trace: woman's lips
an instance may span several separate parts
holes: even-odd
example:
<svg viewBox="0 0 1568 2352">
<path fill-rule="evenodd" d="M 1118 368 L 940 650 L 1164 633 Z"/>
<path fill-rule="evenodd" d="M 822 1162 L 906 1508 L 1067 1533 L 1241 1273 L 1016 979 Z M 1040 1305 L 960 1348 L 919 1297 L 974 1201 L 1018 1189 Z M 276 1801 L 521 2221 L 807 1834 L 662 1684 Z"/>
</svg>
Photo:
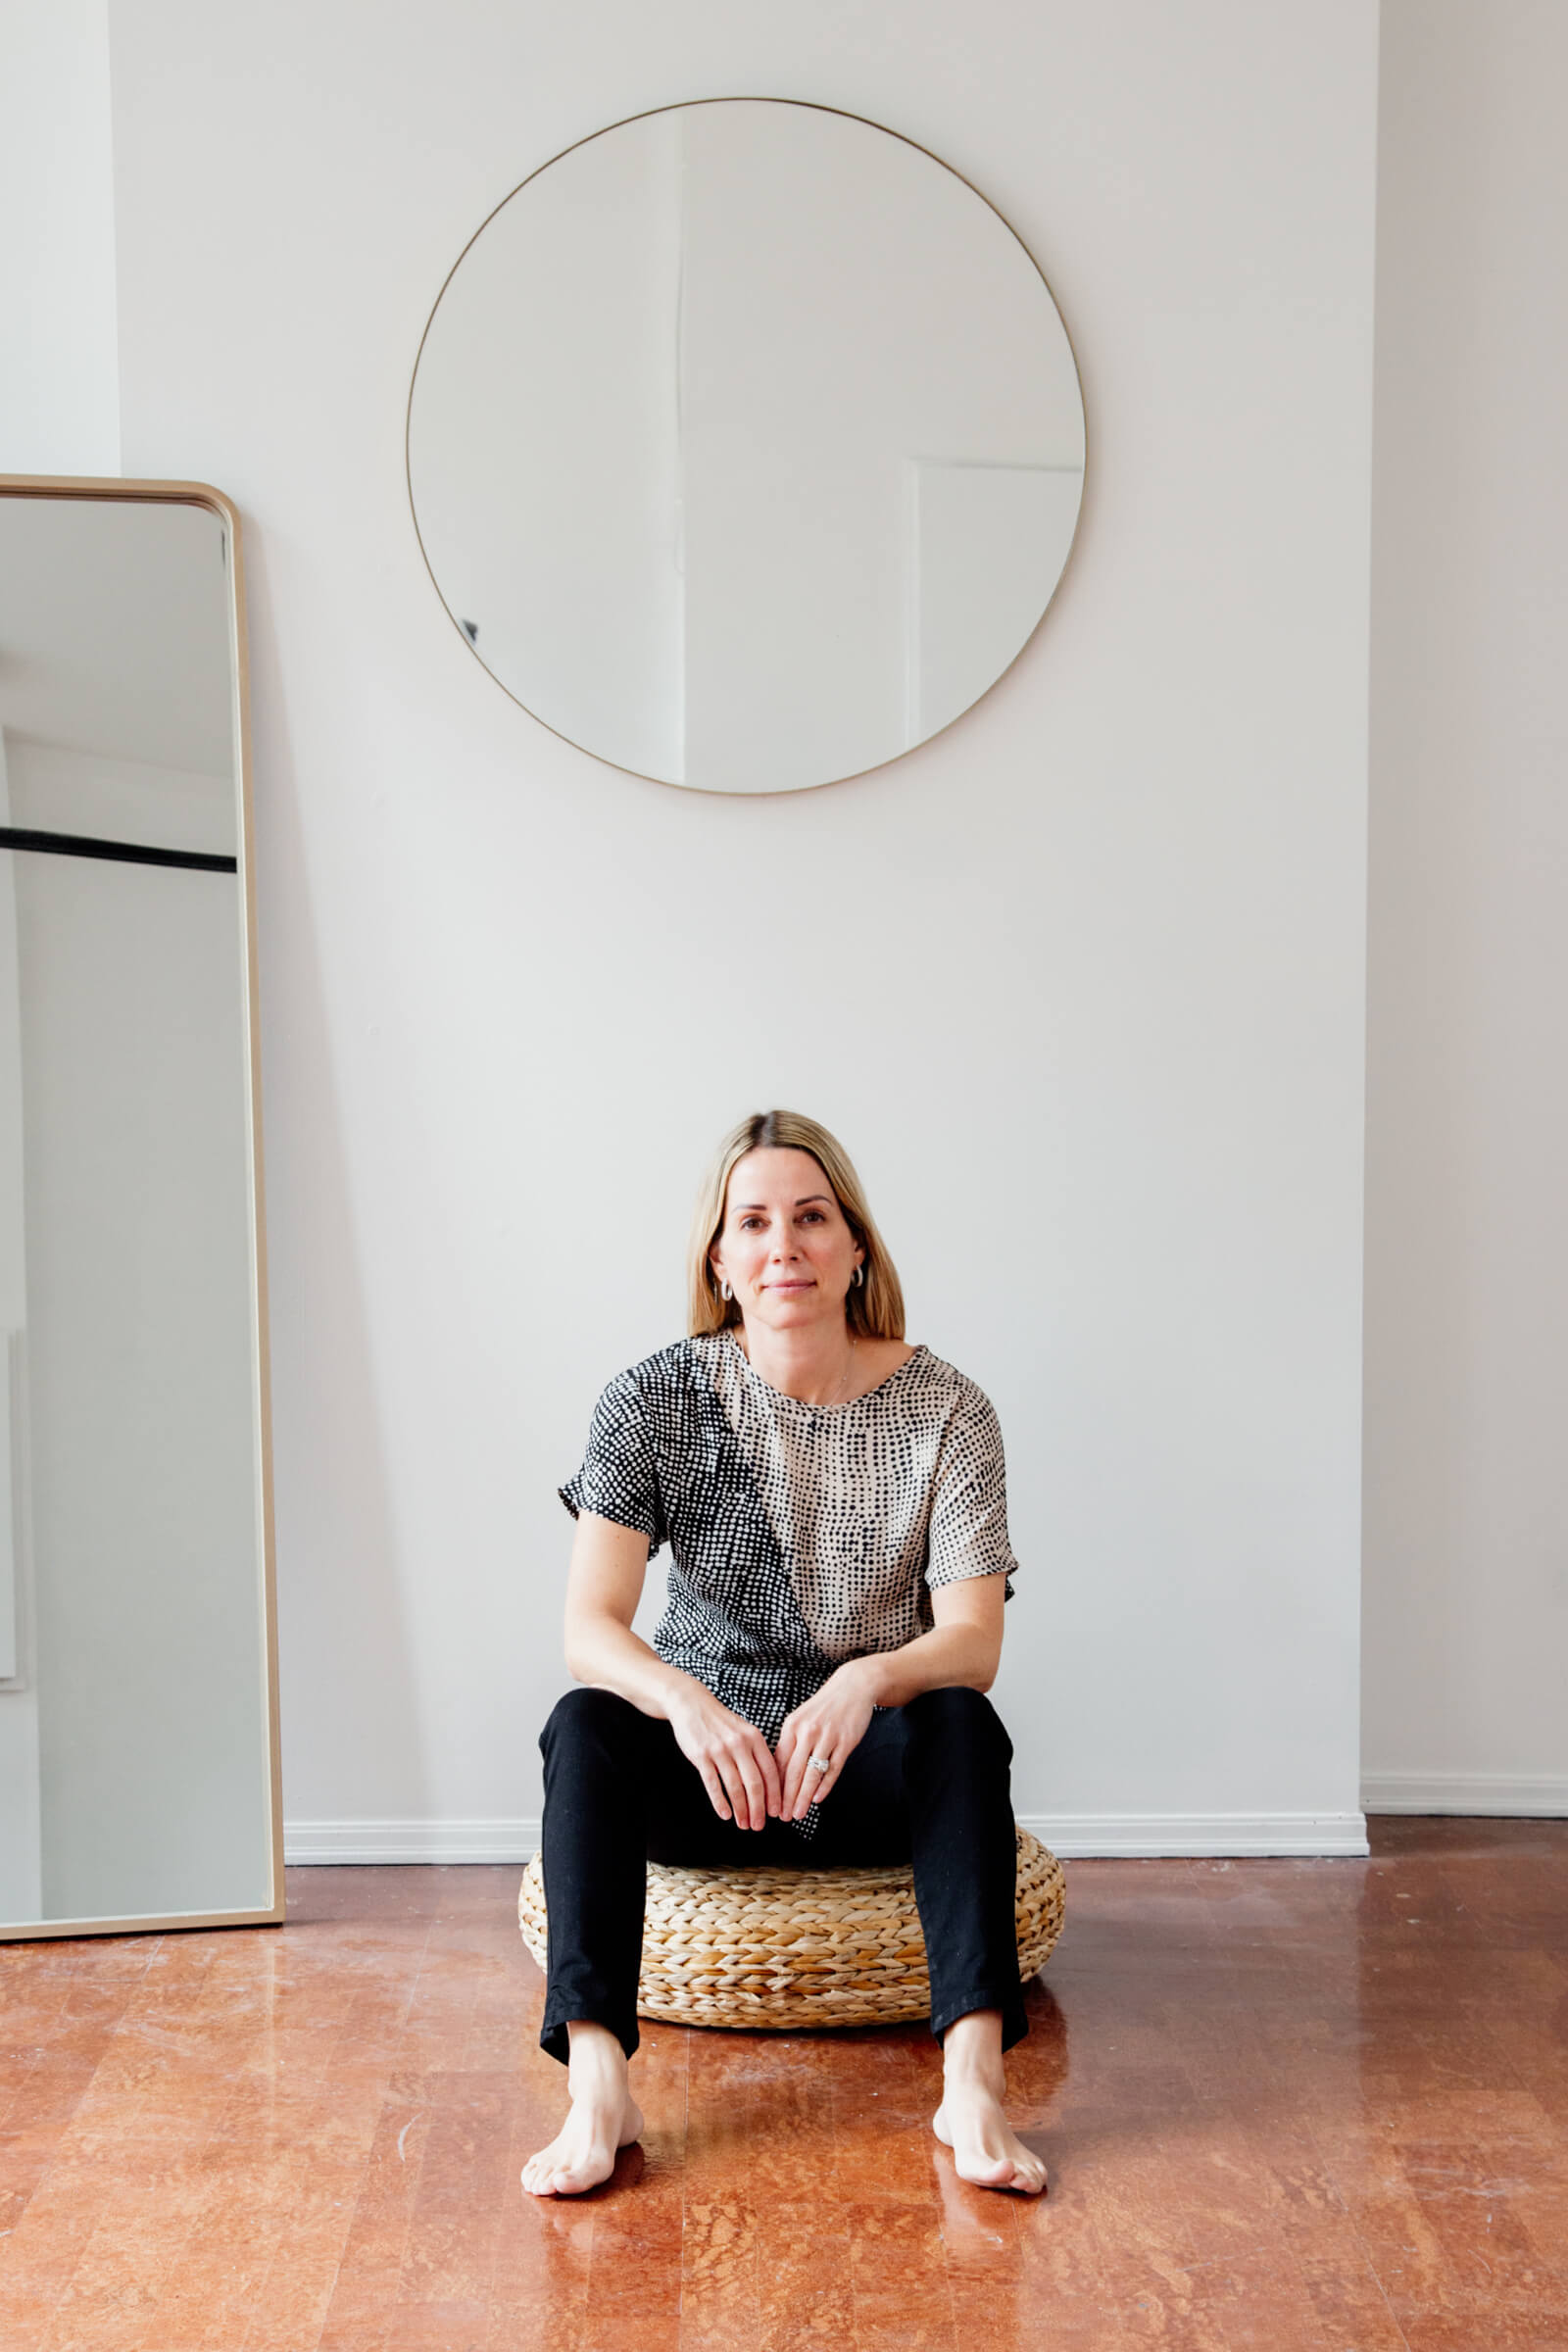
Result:
<svg viewBox="0 0 1568 2352">
<path fill-rule="evenodd" d="M 814 1286 L 810 1281 L 803 1280 L 788 1280 L 773 1283 L 762 1287 L 783 1291 L 803 1290 Z"/>
</svg>

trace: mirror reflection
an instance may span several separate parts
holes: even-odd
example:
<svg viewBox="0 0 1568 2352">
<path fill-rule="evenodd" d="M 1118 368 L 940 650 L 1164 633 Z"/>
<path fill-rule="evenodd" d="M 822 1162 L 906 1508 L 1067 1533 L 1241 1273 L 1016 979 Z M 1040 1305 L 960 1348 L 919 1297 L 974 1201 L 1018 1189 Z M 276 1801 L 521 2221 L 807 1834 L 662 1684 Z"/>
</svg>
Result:
<svg viewBox="0 0 1568 2352">
<path fill-rule="evenodd" d="M 0 1935 L 31 1924 L 273 1913 L 275 1885 L 247 944 L 238 718 L 237 604 L 230 518 L 211 505 L 173 500 L 55 496 L 7 488 L 0 495 Z"/>
<path fill-rule="evenodd" d="M 721 99 L 654 112 L 586 139 L 525 181 L 485 223 L 459 260 L 433 311 L 416 367 L 407 435 L 411 495 L 424 556 L 449 613 L 497 681 L 552 729 L 617 765 L 671 783 L 735 793 L 803 789 L 877 766 L 949 725 L 1009 666 L 1036 627 L 1061 576 L 1077 523 L 1084 473 L 1084 412 L 1069 339 L 1039 268 L 1002 217 L 958 175 L 910 141 L 858 119 L 808 104 Z"/>
</svg>

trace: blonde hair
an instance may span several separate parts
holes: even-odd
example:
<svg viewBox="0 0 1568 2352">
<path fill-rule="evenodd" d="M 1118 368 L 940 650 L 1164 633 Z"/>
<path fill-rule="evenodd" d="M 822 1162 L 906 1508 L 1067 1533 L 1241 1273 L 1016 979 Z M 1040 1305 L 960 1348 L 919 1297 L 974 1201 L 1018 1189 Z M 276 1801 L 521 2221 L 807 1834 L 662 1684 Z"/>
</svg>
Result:
<svg viewBox="0 0 1568 2352">
<path fill-rule="evenodd" d="M 698 1338 L 741 1323 L 739 1302 L 722 1298 L 709 1255 L 723 1227 L 729 1180 L 738 1161 L 757 1149 L 784 1149 L 802 1151 L 817 1161 L 863 1254 L 863 1281 L 851 1287 L 846 1299 L 847 1325 L 856 1336 L 899 1340 L 905 1337 L 905 1303 L 899 1276 L 874 1222 L 857 1172 L 841 1145 L 822 1125 L 801 1113 L 778 1109 L 750 1114 L 723 1138 L 702 1188 L 693 1223 L 689 1261 L 688 1334 Z"/>
</svg>

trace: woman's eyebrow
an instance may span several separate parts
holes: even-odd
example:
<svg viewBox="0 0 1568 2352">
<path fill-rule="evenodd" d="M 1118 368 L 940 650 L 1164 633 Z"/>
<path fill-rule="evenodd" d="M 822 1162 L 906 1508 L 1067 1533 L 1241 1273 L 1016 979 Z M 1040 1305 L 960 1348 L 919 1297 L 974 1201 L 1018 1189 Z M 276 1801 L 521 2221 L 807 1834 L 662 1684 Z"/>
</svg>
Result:
<svg viewBox="0 0 1568 2352">
<path fill-rule="evenodd" d="M 734 1214 L 765 1212 L 767 1204 L 760 1202 L 735 1204 Z M 824 1195 L 812 1195 L 800 1198 L 792 1204 L 798 1207 L 817 1202 L 826 1203 L 829 1197 Z"/>
</svg>

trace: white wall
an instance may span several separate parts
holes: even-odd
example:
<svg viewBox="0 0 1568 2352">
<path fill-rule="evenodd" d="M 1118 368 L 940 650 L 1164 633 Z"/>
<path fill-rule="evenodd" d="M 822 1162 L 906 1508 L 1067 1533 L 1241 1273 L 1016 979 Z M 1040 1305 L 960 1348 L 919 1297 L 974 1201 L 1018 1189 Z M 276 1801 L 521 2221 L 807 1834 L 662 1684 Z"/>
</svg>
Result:
<svg viewBox="0 0 1568 2352">
<path fill-rule="evenodd" d="M 0 15 L 0 471 L 111 475 L 120 472 L 108 0 L 14 0 Z"/>
<path fill-rule="evenodd" d="M 1556 0 L 1384 0 L 1380 190 L 1373 632 L 1366 1412 L 1365 1754 L 1368 1804 L 1443 1810 L 1568 1812 L 1568 747 L 1565 410 L 1568 406 L 1568 155 L 1562 139 L 1568 15 Z"/>
<path fill-rule="evenodd" d="M 1069 1845 L 1355 1842 L 1366 626 L 1376 13 L 1372 0 L 1289 5 L 898 0 L 506 7 L 136 0 L 114 11 L 122 390 L 126 470 L 205 475 L 236 495 L 250 529 L 286 1791 L 297 1851 L 505 1852 L 538 1808 L 536 1732 L 557 1690 L 565 1519 L 555 1499 L 604 1378 L 679 1330 L 681 1242 L 698 1162 L 737 1111 L 779 1101 L 825 1117 L 856 1152 L 908 1283 L 914 1332 L 985 1383 L 1007 1430 L 1021 1584 L 999 1698 L 1016 1736 L 1016 1801 Z M 433 294 L 471 228 L 523 172 L 578 135 L 644 106 L 726 88 L 810 96 L 871 115 L 928 144 L 995 198 L 1041 260 L 1072 324 L 1088 385 L 1092 475 L 1080 551 L 1048 628 L 975 714 L 897 766 L 822 793 L 728 800 L 638 783 L 549 737 L 497 690 L 443 616 L 418 558 L 402 480 L 408 372 Z"/>
</svg>

